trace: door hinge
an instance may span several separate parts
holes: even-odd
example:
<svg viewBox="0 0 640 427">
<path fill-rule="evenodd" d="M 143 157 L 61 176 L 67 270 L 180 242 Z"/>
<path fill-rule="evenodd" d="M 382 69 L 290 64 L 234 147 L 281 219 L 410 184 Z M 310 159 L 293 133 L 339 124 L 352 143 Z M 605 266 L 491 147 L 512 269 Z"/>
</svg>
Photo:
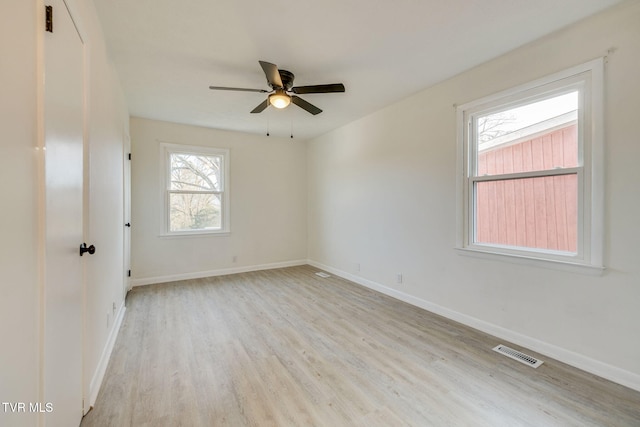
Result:
<svg viewBox="0 0 640 427">
<path fill-rule="evenodd" d="M 49 5 L 46 5 L 45 8 L 46 22 L 45 20 L 46 24 L 45 28 L 47 32 L 53 32 L 53 7 Z"/>
<path fill-rule="evenodd" d="M 131 277 L 131 270 L 128 270 L 128 277 Z"/>
<path fill-rule="evenodd" d="M 128 153 L 128 160 L 131 160 L 131 153 Z"/>
</svg>

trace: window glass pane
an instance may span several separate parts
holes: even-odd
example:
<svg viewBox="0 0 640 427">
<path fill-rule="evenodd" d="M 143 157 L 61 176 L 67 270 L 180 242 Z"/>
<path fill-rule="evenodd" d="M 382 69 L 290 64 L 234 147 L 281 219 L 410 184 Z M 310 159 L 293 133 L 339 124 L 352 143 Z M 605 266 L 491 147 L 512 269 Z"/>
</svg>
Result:
<svg viewBox="0 0 640 427">
<path fill-rule="evenodd" d="M 222 156 L 213 156 L 171 153 L 170 158 L 171 177 L 170 190 L 202 191 L 222 191 L 221 174 Z"/>
<path fill-rule="evenodd" d="M 221 202 L 219 194 L 169 193 L 170 213 L 170 231 L 212 230 L 217 230 L 221 229 Z"/>
<path fill-rule="evenodd" d="M 493 175 L 574 167 L 578 166 L 578 152 L 577 129 L 578 91 L 487 115 L 477 117 L 475 122 L 477 127 L 477 176 Z"/>
<path fill-rule="evenodd" d="M 475 242 L 479 243 L 564 251 L 575 253 L 577 248 L 577 174 L 481 182 L 475 183 Z"/>
</svg>

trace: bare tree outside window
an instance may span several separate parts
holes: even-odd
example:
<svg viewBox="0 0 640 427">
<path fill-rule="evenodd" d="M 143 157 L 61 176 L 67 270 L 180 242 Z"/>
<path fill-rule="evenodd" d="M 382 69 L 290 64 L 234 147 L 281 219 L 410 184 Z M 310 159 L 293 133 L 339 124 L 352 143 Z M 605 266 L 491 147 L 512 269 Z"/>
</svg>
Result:
<svg viewBox="0 0 640 427">
<path fill-rule="evenodd" d="M 222 181 L 222 170 L 223 160 L 222 156 L 199 155 L 183 153 L 171 153 L 170 157 L 169 224 L 169 231 L 211 230 L 222 229 L 222 193 L 224 189 Z"/>
<path fill-rule="evenodd" d="M 515 116 L 504 112 L 500 113 L 484 116 L 478 118 L 477 128 L 478 136 L 478 143 L 481 147 L 483 143 L 488 142 L 498 137 L 508 134 L 510 131 L 507 126 L 516 121 Z"/>
</svg>

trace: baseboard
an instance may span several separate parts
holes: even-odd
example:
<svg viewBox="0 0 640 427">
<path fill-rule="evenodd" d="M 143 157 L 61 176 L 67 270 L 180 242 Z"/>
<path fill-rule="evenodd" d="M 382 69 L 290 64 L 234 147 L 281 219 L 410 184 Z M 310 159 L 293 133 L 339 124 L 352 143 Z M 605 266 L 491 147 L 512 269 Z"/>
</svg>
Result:
<svg viewBox="0 0 640 427">
<path fill-rule="evenodd" d="M 124 302 L 124 300 L 117 313 L 106 343 L 103 349 L 99 362 L 93 375 L 89 387 L 89 405 L 86 405 L 84 409 L 85 413 L 94 405 L 98 395 L 109 361 L 120 328 L 123 320 L 126 309 Z"/>
<path fill-rule="evenodd" d="M 184 280 L 240 273 L 263 270 L 296 266 L 307 264 L 307 260 L 295 260 L 289 261 L 256 265 L 239 267 L 228 268 L 190 273 L 185 273 L 170 275 L 131 279 L 131 283 L 133 287 Z"/>
<path fill-rule="evenodd" d="M 378 283 L 308 259 L 307 264 L 358 284 L 452 320 L 531 350 L 569 365 L 633 389 L 640 392 L 640 375 L 616 367 L 557 346 L 533 338 L 488 322 L 469 316 L 413 296 L 382 285 Z"/>
</svg>

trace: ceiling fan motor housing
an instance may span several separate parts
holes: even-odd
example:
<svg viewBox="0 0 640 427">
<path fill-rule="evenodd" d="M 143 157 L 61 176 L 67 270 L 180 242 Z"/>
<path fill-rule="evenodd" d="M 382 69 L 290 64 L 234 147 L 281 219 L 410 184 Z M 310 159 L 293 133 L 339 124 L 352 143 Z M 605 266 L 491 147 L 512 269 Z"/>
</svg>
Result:
<svg viewBox="0 0 640 427">
<path fill-rule="evenodd" d="M 286 70 L 282 70 L 278 69 L 283 84 L 283 88 L 287 91 L 288 91 L 292 88 L 295 76 L 292 72 Z"/>
</svg>

